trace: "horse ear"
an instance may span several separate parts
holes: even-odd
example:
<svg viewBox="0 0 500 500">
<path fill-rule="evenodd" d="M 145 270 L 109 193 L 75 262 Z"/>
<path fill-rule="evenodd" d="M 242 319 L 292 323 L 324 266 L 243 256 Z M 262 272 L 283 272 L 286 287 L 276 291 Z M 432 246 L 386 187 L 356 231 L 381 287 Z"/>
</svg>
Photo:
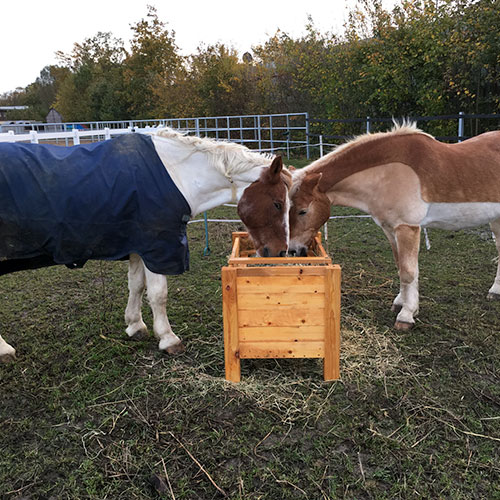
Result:
<svg viewBox="0 0 500 500">
<path fill-rule="evenodd" d="M 276 156 L 273 161 L 269 168 L 268 174 L 267 176 L 270 183 L 274 184 L 279 182 L 280 180 L 280 175 L 283 168 L 282 156 Z"/>
<path fill-rule="evenodd" d="M 312 193 L 315 189 L 319 189 L 319 183 L 321 179 L 322 175 L 322 173 L 313 173 L 308 176 L 302 181 L 302 185 L 304 188 Z"/>
</svg>

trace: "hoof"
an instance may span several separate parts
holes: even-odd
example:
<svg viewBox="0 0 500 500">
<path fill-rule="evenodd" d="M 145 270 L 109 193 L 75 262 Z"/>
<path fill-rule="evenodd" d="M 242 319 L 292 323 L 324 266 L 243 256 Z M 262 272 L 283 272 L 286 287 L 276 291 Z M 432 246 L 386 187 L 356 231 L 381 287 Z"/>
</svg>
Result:
<svg viewBox="0 0 500 500">
<path fill-rule="evenodd" d="M 136 341 L 143 341 L 148 339 L 149 337 L 147 330 L 143 329 L 136 331 L 135 333 L 129 336 L 129 340 Z"/>
<path fill-rule="evenodd" d="M 494 301 L 496 300 L 500 300 L 500 294 L 489 292 L 486 299 Z"/>
<path fill-rule="evenodd" d="M 396 321 L 394 326 L 396 330 L 409 330 L 414 327 L 414 323 L 407 322 L 401 321 Z"/>
<path fill-rule="evenodd" d="M 402 305 L 399 305 L 393 304 L 391 308 L 391 311 L 394 313 L 399 314 L 402 308 Z"/>
<path fill-rule="evenodd" d="M 182 342 L 178 343 L 180 344 L 173 345 L 167 348 L 166 351 L 169 354 L 173 355 L 177 355 L 181 354 L 185 352 L 185 348 Z"/>
<path fill-rule="evenodd" d="M 15 352 L 10 354 L 4 354 L 0 356 L 0 363 L 4 364 L 8 364 L 14 362 L 16 358 Z"/>
</svg>

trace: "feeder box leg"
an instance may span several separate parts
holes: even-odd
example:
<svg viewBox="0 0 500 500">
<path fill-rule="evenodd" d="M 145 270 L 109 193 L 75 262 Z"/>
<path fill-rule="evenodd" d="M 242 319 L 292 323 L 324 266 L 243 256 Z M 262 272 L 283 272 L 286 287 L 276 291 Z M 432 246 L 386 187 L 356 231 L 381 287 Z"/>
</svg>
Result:
<svg viewBox="0 0 500 500">
<path fill-rule="evenodd" d="M 241 377 L 240 361 L 239 354 L 238 320 L 237 305 L 237 293 L 236 268 L 222 267 L 223 308 L 224 338 L 225 366 L 225 371 L 226 379 L 233 382 L 239 382 Z"/>
</svg>

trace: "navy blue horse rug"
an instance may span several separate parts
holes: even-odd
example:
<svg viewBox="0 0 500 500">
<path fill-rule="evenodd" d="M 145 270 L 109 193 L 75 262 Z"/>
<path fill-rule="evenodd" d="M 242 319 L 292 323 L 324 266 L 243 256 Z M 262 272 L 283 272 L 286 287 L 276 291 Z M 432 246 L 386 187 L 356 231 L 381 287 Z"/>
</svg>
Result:
<svg viewBox="0 0 500 500">
<path fill-rule="evenodd" d="M 155 149 L 151 137 L 140 134 L 129 134 L 104 142 L 68 147 L 34 144 L 0 143 L 0 274 L 22 269 L 40 267 L 53 264 L 62 264 L 72 267 L 80 267 L 89 259 L 116 260 L 127 258 L 130 253 L 138 253 L 150 271 L 160 274 L 180 274 L 189 268 L 189 254 L 186 233 L 186 224 L 190 217 L 190 207 L 170 177 Z"/>
</svg>

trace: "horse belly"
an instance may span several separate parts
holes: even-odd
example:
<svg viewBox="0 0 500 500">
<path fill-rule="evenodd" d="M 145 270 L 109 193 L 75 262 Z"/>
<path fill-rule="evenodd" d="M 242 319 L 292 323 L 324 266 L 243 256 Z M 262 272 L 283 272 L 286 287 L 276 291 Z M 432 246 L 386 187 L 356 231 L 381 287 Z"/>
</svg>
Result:
<svg viewBox="0 0 500 500">
<path fill-rule="evenodd" d="M 484 203 L 429 203 L 427 214 L 420 224 L 424 227 L 457 230 L 485 224 L 495 219 L 500 218 L 500 203 L 482 202 Z"/>
</svg>

